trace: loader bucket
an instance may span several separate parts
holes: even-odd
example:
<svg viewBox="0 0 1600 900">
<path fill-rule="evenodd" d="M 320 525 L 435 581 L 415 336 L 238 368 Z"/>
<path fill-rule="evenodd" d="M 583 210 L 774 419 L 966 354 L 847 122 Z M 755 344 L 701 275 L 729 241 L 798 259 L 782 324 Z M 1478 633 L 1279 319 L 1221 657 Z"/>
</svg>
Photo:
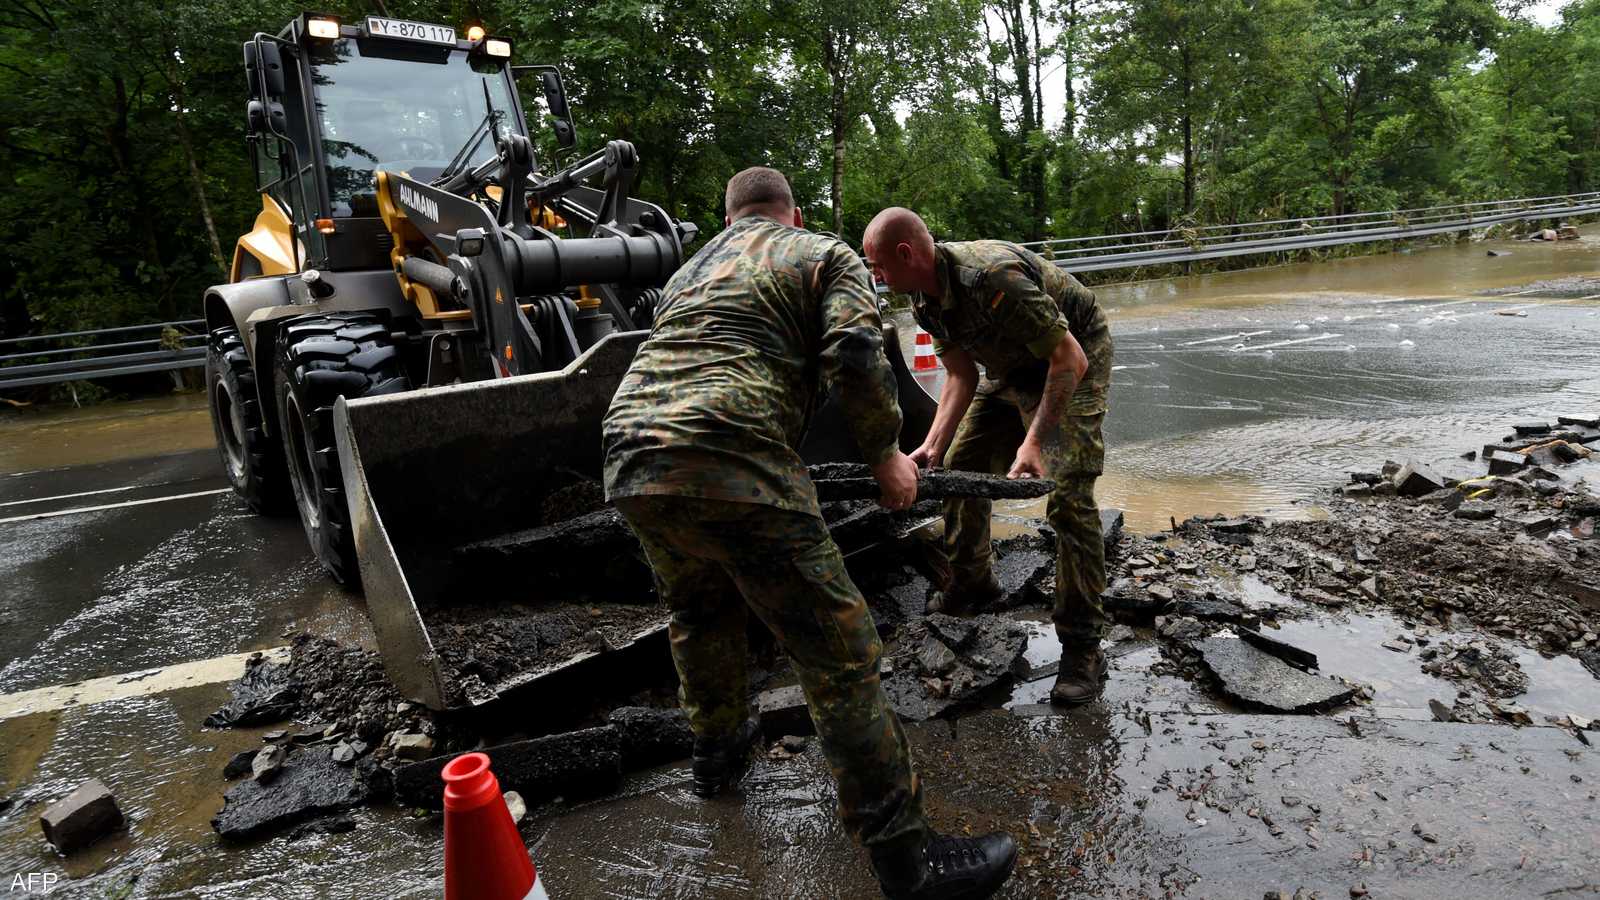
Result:
<svg viewBox="0 0 1600 900">
<path fill-rule="evenodd" d="M 494 570 L 464 564 L 458 547 L 566 519 L 563 503 L 599 504 L 601 420 L 645 332 L 609 334 L 562 371 L 338 401 L 334 413 L 338 449 L 367 606 L 388 676 L 407 696 L 437 710 L 479 707 L 606 653 L 640 652 L 641 642 L 665 629 L 665 608 L 599 602 L 592 594 L 576 602 L 552 589 L 541 573 Z M 905 450 L 918 446 L 931 423 L 935 404 L 907 370 L 891 325 L 884 334 L 906 418 L 900 441 Z M 856 452 L 835 404 L 829 402 L 816 416 L 803 452 L 808 462 L 849 461 Z M 595 646 L 564 637 L 570 619 L 624 612 L 622 637 Z M 643 563 L 626 552 L 611 565 L 594 565 L 596 582 Z M 516 649 L 551 648 L 532 664 L 516 664 Z"/>
</svg>

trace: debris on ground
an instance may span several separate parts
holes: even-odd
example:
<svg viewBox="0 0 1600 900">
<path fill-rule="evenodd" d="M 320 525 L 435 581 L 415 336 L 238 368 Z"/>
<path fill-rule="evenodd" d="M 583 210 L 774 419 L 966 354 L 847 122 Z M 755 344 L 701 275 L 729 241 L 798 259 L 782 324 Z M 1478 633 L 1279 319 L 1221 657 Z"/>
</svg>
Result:
<svg viewBox="0 0 1600 900">
<path fill-rule="evenodd" d="M 247 660 L 244 674 L 229 687 L 233 698 L 206 718 L 203 724 L 207 727 L 238 727 L 276 722 L 290 717 L 296 709 L 299 687 L 293 680 L 287 666 L 267 660 L 262 653 L 254 653 Z"/>
<path fill-rule="evenodd" d="M 981 614 L 966 619 L 935 612 L 907 626 L 898 637 L 898 647 L 887 659 L 889 671 L 882 681 L 891 704 L 903 720 L 916 721 L 937 717 L 954 708 L 972 701 L 1003 680 L 1026 673 L 1022 659 L 1027 641 L 1027 629 L 1019 621 L 993 614 Z"/>
<path fill-rule="evenodd" d="M 70 854 L 92 844 L 123 826 L 124 818 L 110 789 L 98 779 L 90 779 L 45 809 L 40 818 L 40 825 L 45 838 L 59 853 Z"/>
<path fill-rule="evenodd" d="M 290 753 L 277 776 L 269 784 L 248 779 L 237 782 L 225 793 L 223 807 L 212 820 L 212 826 L 223 839 L 241 840 L 277 831 L 326 814 L 345 811 L 387 796 L 388 775 L 369 758 L 351 767 L 334 763 L 327 747 L 306 747 Z"/>
<path fill-rule="evenodd" d="M 1309 713 L 1372 702 L 1373 689 L 1321 674 L 1318 653 L 1279 635 L 1278 626 L 1300 619 L 1335 622 L 1380 614 L 1394 621 L 1370 648 L 1422 676 L 1448 680 L 1452 691 L 1414 700 L 1436 721 L 1497 726 L 1555 724 L 1584 740 L 1600 707 L 1534 712 L 1519 701 L 1530 688 L 1518 651 L 1570 656 L 1600 679 L 1600 546 L 1593 537 L 1600 510 L 1600 416 L 1522 422 L 1501 439 L 1446 463 L 1409 459 L 1351 475 L 1349 488 L 1333 491 L 1315 520 L 1277 521 L 1250 516 L 1196 516 L 1152 536 L 1126 532 L 1120 512 L 1102 511 L 1109 583 L 1103 602 L 1118 626 L 1107 639 L 1160 648 L 1151 673 L 1188 679 L 1223 707 Z M 393 791 L 401 803 L 433 809 L 440 804 L 439 768 L 455 753 L 481 748 L 491 756 L 503 789 L 519 794 L 526 807 L 608 790 L 623 773 L 682 760 L 692 751 L 693 737 L 671 698 L 673 674 L 664 652 L 656 669 L 641 667 L 636 676 L 654 695 L 576 703 L 561 734 L 488 736 L 464 717 L 438 715 L 398 695 L 372 652 L 300 635 L 286 664 L 253 661 L 215 722 L 294 720 L 266 738 L 284 753 L 277 777 L 236 782 L 217 821 L 230 835 L 262 833 L 330 815 Z M 850 575 L 866 596 L 885 646 L 881 675 L 891 702 L 906 721 L 953 715 L 1002 699 L 1015 681 L 1042 677 L 1024 659 L 1030 635 L 1046 629 L 1055 578 L 1055 536 L 1046 523 L 1010 515 L 1013 535 L 994 542 L 1000 598 L 966 619 L 928 611 L 928 602 L 950 578 L 936 540 L 914 530 L 940 514 L 937 500 L 895 514 L 863 499 L 826 503 L 824 513 L 837 538 L 865 551 L 846 555 Z M 604 602 L 507 604 L 490 614 L 461 610 L 432 612 L 448 668 L 486 687 L 536 663 L 625 645 L 640 627 L 663 629 L 667 616 L 645 586 Z M 771 758 L 788 759 L 805 752 L 813 729 L 805 699 L 785 661 L 752 642 L 751 687 Z M 224 775 L 247 776 L 261 749 L 236 754 Z M 580 516 L 597 516 L 590 497 L 572 507 Z M 1339 723 L 1359 735 L 1362 724 L 1351 716 Z"/>
<path fill-rule="evenodd" d="M 1424 649 L 1419 654 L 1425 661 L 1421 667 L 1423 672 L 1448 679 L 1471 682 L 1482 690 L 1487 696 L 1499 699 L 1511 698 L 1526 692 L 1529 686 L 1529 680 L 1516 661 L 1515 654 L 1503 645 L 1494 645 L 1482 640 L 1463 642 L 1445 640 Z"/>
<path fill-rule="evenodd" d="M 622 738 L 618 728 L 608 725 L 492 746 L 483 750 L 489 757 L 498 782 L 504 789 L 517 791 L 527 802 L 536 804 L 557 797 L 580 797 L 601 793 L 615 786 L 622 774 Z M 442 808 L 444 785 L 440 773 L 453 754 L 404 765 L 396 769 L 393 776 L 395 798 L 404 805 L 434 810 Z"/>
<path fill-rule="evenodd" d="M 1248 708 L 1285 713 L 1307 713 L 1325 710 L 1348 702 L 1355 696 L 1354 688 L 1328 678 L 1309 674 L 1289 665 L 1228 632 L 1199 640 L 1190 644 L 1206 668 L 1217 680 L 1224 694 Z"/>
</svg>

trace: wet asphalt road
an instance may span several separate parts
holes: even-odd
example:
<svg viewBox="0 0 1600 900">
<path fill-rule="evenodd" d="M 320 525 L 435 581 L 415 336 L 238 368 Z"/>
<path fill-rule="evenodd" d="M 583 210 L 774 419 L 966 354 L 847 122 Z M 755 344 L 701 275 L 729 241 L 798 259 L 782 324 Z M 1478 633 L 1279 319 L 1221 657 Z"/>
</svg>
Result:
<svg viewBox="0 0 1600 900">
<path fill-rule="evenodd" d="M 308 556 L 297 520 L 256 517 L 228 491 L 214 450 L 197 450 L 137 459 L 0 476 L 0 525 L 0 614 L 9 623 L 0 633 L 0 694 L 282 644 L 282 632 L 292 623 L 348 633 L 360 600 L 329 582 Z M 72 511 L 126 503 L 83 513 Z"/>
<path fill-rule="evenodd" d="M 1248 896 L 1305 886 L 1336 898 L 1363 881 L 1379 896 L 1578 896 L 1600 893 L 1595 751 L 1552 729 L 1492 729 L 1391 719 L 1369 724 L 1361 738 L 1331 719 L 1233 715 L 1181 680 L 1149 674 L 1150 652 L 1118 659 L 1106 700 L 1065 716 L 1039 710 L 1025 687 L 1008 710 L 909 728 L 930 793 L 930 811 L 943 828 L 1028 822 L 1023 876 L 1003 896 Z M 1177 304 L 1152 286 L 1106 290 L 1120 342 L 1103 504 L 1129 507 L 1135 528 L 1192 512 L 1285 506 L 1344 467 L 1371 468 L 1386 455 L 1438 456 L 1498 435 L 1510 415 L 1555 413 L 1567 401 L 1590 409 L 1600 392 L 1597 302 L 1583 293 L 1539 292 L 1523 318 L 1493 314 L 1524 302 L 1419 291 L 1380 296 L 1361 283 L 1327 294 L 1263 284 L 1259 296 Z M 203 447 L 204 403 L 186 403 L 139 429 L 103 415 L 91 425 L 47 424 L 49 446 L 0 458 L 0 696 L 280 645 L 291 627 L 367 642 L 361 601 L 325 579 L 308 553 L 297 520 L 257 518 L 225 491 L 214 449 Z M 438 896 L 439 822 L 385 809 L 359 811 L 357 832 L 222 849 L 206 822 L 220 804 L 222 765 L 233 751 L 258 744 L 260 729 L 210 733 L 199 724 L 227 695 L 222 682 L 0 719 L 0 795 L 15 801 L 0 817 L 0 874 L 49 870 L 67 878 L 60 895 L 101 896 L 131 885 L 131 896 Z M 525 831 L 554 897 L 872 897 L 864 861 L 832 816 L 832 784 L 815 749 L 789 762 L 760 761 L 737 795 L 708 805 L 689 795 L 685 765 L 638 775 L 612 798 L 540 811 Z M 38 837 L 36 817 L 44 805 L 91 775 L 112 784 L 132 822 L 128 834 L 67 860 L 53 856 Z M 0 422 L 0 443 L 27 440 L 27 429 Z M 1133 710 L 1153 713 L 1148 734 Z M 92 436 L 94 453 L 71 452 Z"/>
</svg>

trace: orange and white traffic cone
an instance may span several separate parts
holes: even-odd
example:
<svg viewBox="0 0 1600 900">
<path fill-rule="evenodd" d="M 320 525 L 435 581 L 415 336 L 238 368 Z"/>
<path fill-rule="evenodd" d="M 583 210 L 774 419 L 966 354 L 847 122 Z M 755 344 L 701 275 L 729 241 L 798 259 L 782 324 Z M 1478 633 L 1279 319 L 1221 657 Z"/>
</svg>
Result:
<svg viewBox="0 0 1600 900">
<path fill-rule="evenodd" d="M 446 764 L 441 773 L 444 781 L 445 869 L 445 900 L 549 900 L 506 804 L 486 753 L 476 752 L 460 755 Z"/>
<path fill-rule="evenodd" d="M 915 337 L 915 345 L 913 367 L 913 371 L 919 373 L 938 370 L 940 366 L 938 358 L 934 351 L 931 335 L 918 326 Z"/>
</svg>

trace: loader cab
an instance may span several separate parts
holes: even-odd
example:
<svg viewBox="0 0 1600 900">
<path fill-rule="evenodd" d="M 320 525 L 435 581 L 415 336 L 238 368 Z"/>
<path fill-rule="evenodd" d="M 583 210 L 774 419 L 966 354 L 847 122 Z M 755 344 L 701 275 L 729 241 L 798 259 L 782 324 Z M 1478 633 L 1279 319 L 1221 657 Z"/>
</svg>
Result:
<svg viewBox="0 0 1600 900">
<path fill-rule="evenodd" d="M 452 167 L 472 167 L 494 157 L 496 135 L 528 132 L 510 68 L 511 43 L 474 30 L 465 36 L 452 27 L 371 17 L 347 23 L 330 16 L 303 14 L 275 36 L 259 35 L 244 47 L 250 87 L 249 139 L 260 191 L 283 210 L 292 223 L 299 267 L 338 270 L 388 269 L 392 241 L 377 213 L 376 178 L 378 171 L 400 172 L 427 182 Z"/>
</svg>

